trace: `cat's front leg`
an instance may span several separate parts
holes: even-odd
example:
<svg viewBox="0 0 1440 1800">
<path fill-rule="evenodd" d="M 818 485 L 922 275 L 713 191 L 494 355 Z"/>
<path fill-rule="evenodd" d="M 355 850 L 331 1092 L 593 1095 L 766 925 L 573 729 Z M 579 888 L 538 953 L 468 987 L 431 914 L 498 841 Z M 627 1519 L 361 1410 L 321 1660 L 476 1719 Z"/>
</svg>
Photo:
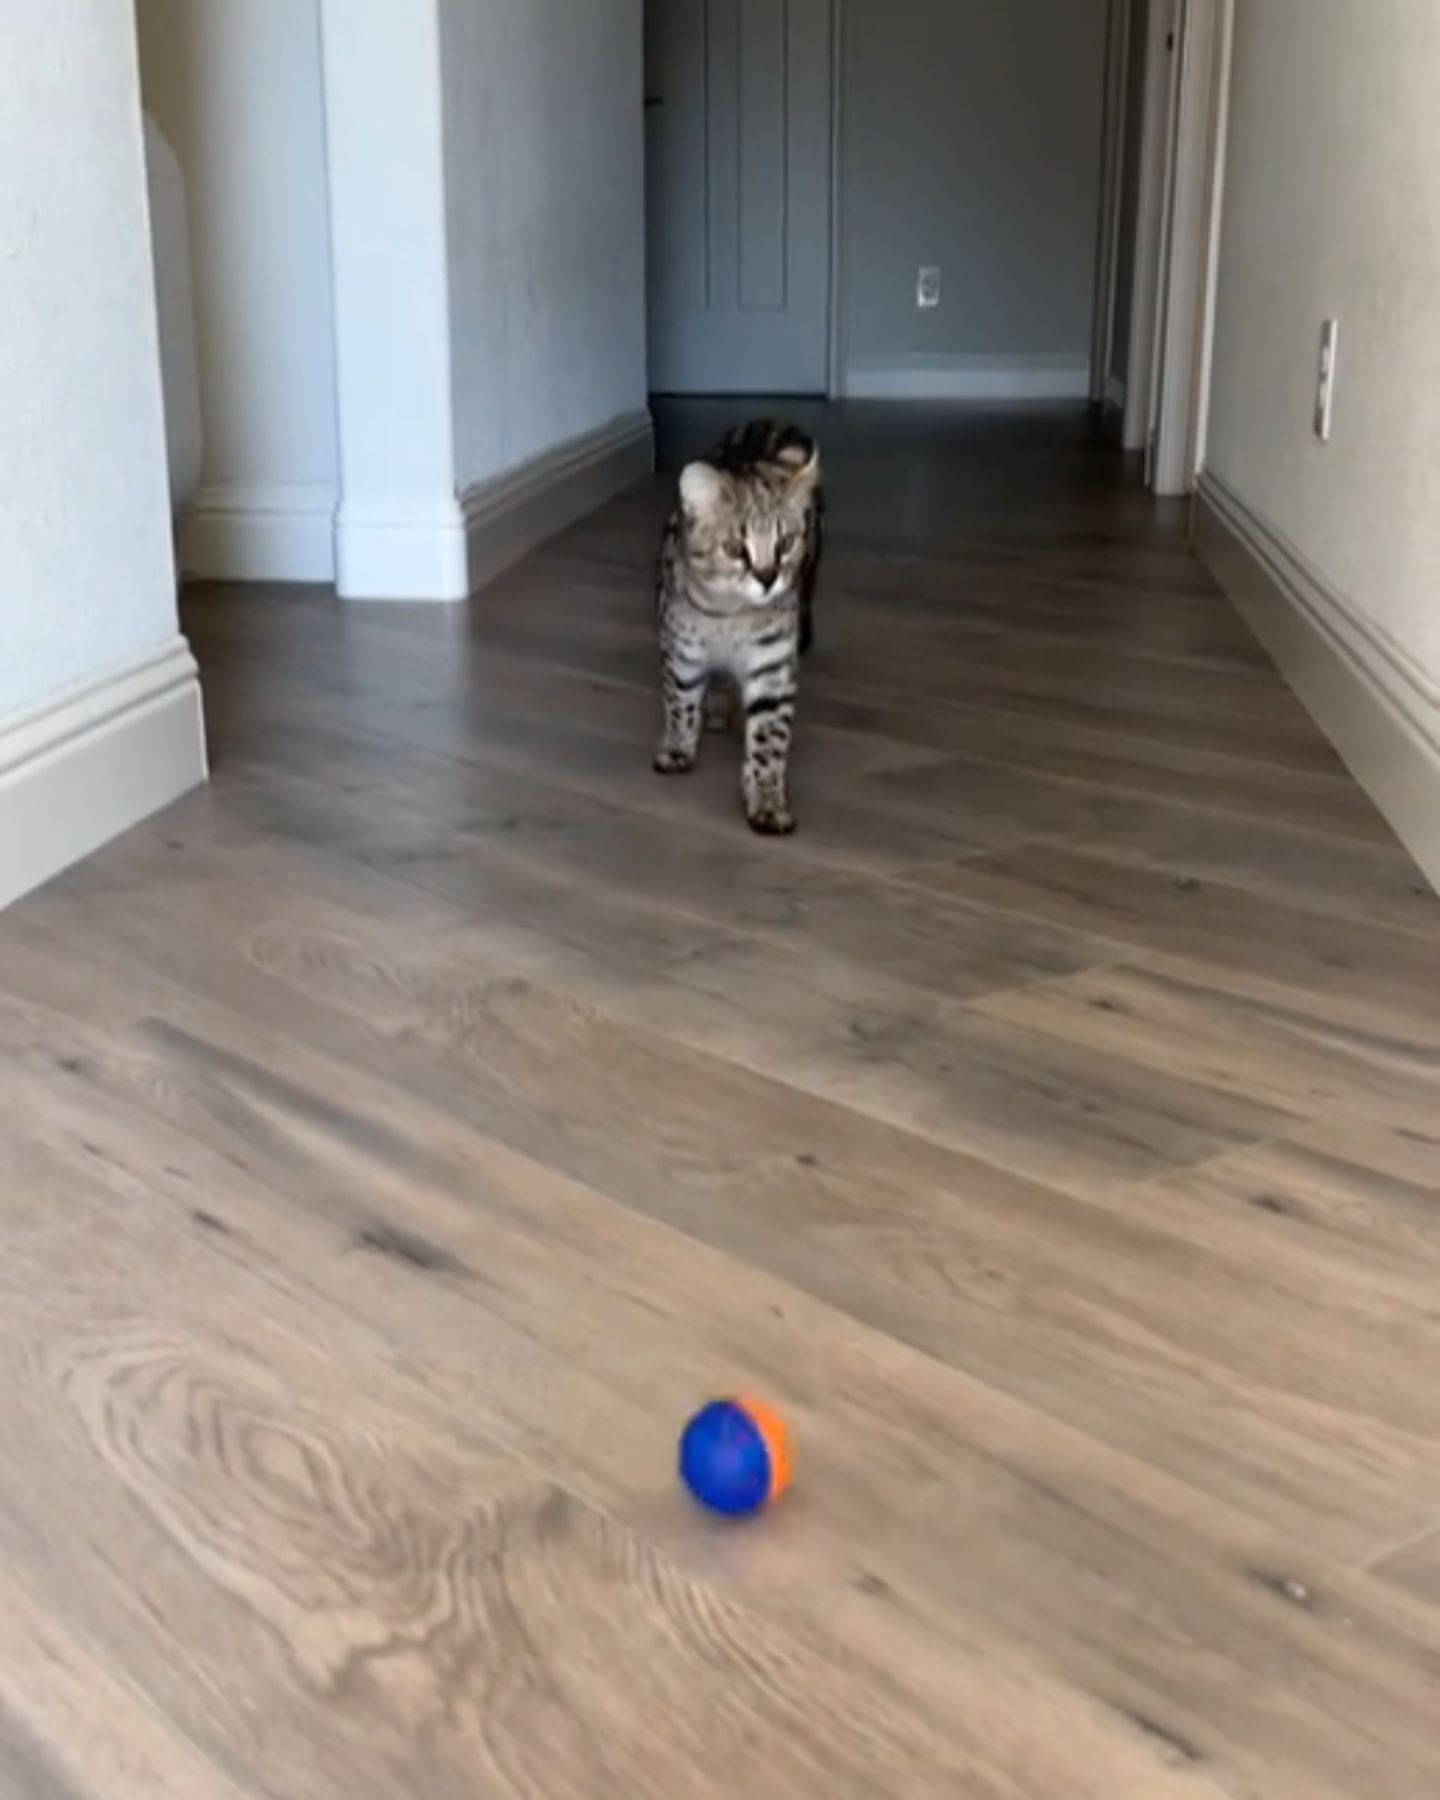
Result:
<svg viewBox="0 0 1440 1800">
<path fill-rule="evenodd" d="M 696 766 L 704 713 L 707 672 L 703 666 L 668 652 L 662 658 L 661 683 L 663 726 L 661 743 L 654 760 L 654 768 L 661 774 L 687 773 Z"/>
<path fill-rule="evenodd" d="M 792 740 L 796 690 L 796 661 L 793 653 L 779 666 L 769 665 L 746 680 L 744 687 L 744 757 L 742 771 L 742 790 L 746 819 L 754 831 L 771 836 L 792 833 L 796 824 L 788 799 L 788 766 Z"/>
</svg>

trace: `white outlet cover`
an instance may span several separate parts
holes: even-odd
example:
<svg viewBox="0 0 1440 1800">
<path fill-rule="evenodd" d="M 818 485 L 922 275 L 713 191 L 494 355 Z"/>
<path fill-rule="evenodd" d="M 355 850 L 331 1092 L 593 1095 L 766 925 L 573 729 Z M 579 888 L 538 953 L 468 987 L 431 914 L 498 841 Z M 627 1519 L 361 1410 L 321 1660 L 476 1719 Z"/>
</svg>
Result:
<svg viewBox="0 0 1440 1800">
<path fill-rule="evenodd" d="M 922 265 L 917 272 L 916 297 L 917 308 L 925 310 L 938 308 L 941 302 L 941 269 L 934 265 Z"/>
</svg>

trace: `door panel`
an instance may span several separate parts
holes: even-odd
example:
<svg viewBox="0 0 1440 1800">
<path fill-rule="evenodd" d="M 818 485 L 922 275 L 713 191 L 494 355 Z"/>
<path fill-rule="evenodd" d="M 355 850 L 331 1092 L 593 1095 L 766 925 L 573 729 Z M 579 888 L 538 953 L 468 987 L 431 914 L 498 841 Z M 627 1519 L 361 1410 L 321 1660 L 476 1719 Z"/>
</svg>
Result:
<svg viewBox="0 0 1440 1800">
<path fill-rule="evenodd" d="M 648 0 L 646 21 L 651 382 L 655 391 L 679 393 L 824 393 L 828 387 L 831 243 L 832 0 Z"/>
</svg>

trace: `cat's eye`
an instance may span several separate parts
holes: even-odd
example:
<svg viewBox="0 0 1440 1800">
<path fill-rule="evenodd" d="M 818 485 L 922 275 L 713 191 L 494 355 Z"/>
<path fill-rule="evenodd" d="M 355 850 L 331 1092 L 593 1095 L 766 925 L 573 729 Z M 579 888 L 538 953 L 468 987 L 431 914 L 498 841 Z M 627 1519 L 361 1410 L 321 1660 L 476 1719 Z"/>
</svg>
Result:
<svg viewBox="0 0 1440 1800">
<path fill-rule="evenodd" d="M 788 556 L 794 549 L 797 541 L 795 535 L 787 533 L 780 536 L 777 545 L 777 552 L 782 559 Z"/>
<path fill-rule="evenodd" d="M 725 548 L 726 555 L 732 560 L 743 563 L 748 562 L 748 547 L 743 539 L 732 539 L 726 543 Z"/>
</svg>

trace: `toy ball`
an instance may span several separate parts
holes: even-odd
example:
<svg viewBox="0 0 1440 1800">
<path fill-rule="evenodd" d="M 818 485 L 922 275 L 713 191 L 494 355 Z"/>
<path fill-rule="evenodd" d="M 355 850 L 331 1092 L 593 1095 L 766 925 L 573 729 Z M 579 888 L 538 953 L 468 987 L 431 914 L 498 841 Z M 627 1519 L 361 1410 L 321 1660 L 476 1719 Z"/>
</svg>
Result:
<svg viewBox="0 0 1440 1800">
<path fill-rule="evenodd" d="M 791 1467 L 787 1429 L 772 1409 L 750 1398 L 713 1400 L 693 1416 L 680 1437 L 679 1470 L 686 1487 L 700 1503 L 716 1513 L 736 1518 L 756 1514 L 780 1497 L 790 1481 Z"/>
</svg>

